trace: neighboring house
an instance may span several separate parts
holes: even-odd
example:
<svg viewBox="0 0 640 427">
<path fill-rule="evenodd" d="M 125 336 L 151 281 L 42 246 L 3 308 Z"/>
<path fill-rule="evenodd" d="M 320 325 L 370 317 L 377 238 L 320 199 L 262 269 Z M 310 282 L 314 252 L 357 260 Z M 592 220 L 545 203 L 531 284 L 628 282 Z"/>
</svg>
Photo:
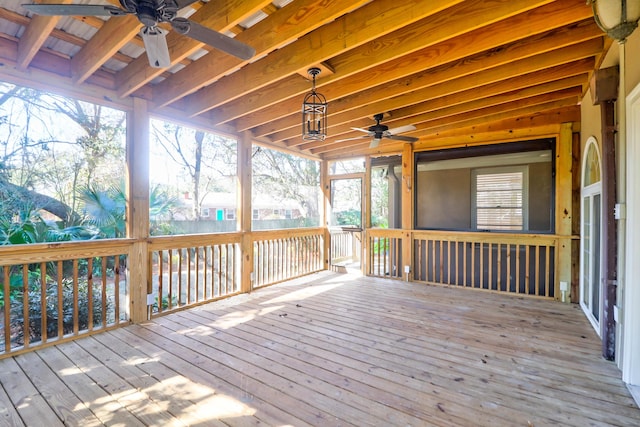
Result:
<svg viewBox="0 0 640 427">
<path fill-rule="evenodd" d="M 279 201 L 267 195 L 256 195 L 252 201 L 252 220 L 277 220 L 298 219 L 303 216 L 303 210 L 298 201 L 290 199 Z M 237 210 L 237 197 L 235 193 L 229 193 L 218 192 L 207 194 L 201 204 L 201 220 L 206 221 L 215 221 L 236 220 Z M 184 193 L 184 198 L 180 200 L 183 207 L 180 211 L 187 212 L 191 205 L 192 201 L 189 193 Z M 181 219 L 185 220 L 188 218 L 184 217 Z"/>
</svg>

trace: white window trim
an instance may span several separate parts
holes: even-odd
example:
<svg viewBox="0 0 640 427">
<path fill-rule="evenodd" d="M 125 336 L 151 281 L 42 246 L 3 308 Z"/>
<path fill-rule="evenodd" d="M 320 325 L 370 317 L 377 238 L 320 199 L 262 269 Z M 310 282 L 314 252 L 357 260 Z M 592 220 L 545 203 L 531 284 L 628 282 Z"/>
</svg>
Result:
<svg viewBox="0 0 640 427">
<path fill-rule="evenodd" d="M 528 165 L 520 165 L 516 166 L 510 166 L 483 168 L 476 168 L 471 171 L 472 176 L 471 195 L 471 211 L 472 227 L 474 230 L 478 230 L 477 223 L 477 175 L 491 174 L 510 173 L 519 172 L 523 173 L 523 195 L 522 193 L 523 226 L 522 230 L 491 230 L 494 231 L 506 231 L 525 232 L 529 230 L 528 224 L 529 216 L 529 169 Z"/>
<path fill-rule="evenodd" d="M 591 202 L 594 195 L 600 194 L 601 198 L 600 207 L 601 222 L 604 213 L 602 203 L 602 180 L 585 187 L 586 160 L 591 146 L 595 147 L 595 152 L 597 156 L 601 174 L 602 177 L 601 153 L 596 139 L 591 135 L 586 142 L 582 160 L 581 177 L 580 218 L 580 252 L 579 303 L 585 315 L 598 335 L 601 336 L 601 324 L 599 320 L 594 317 L 591 311 L 594 308 L 584 304 L 584 298 L 585 292 L 590 293 L 592 289 L 585 289 L 586 285 L 583 280 L 585 273 L 585 260 L 583 256 L 585 249 L 585 223 L 584 200 L 587 196 Z M 599 305 L 598 310 L 600 319 L 602 319 L 603 297 L 601 285 L 598 282 L 599 292 Z M 602 237 L 603 227 L 600 225 L 600 253 L 597 258 L 600 263 L 602 262 L 602 254 L 604 242 Z M 593 218 L 593 205 L 590 206 L 591 212 L 590 218 Z M 594 268 L 592 261 L 589 266 L 590 270 Z M 602 275 L 603 270 L 600 264 L 600 275 Z"/>
</svg>

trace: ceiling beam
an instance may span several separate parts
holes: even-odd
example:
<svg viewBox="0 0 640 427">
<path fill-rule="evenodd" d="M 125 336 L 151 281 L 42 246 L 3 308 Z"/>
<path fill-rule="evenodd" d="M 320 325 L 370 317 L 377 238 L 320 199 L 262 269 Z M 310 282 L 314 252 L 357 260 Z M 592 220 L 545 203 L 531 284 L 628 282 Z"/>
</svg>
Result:
<svg viewBox="0 0 640 427">
<path fill-rule="evenodd" d="M 580 0 L 572 0 L 568 2 L 556 2 L 512 17 L 466 34 L 433 44 L 428 39 L 422 41 L 426 47 L 406 57 L 401 57 L 364 72 L 350 69 L 345 71 L 350 76 L 345 76 L 341 69 L 337 69 L 335 74 L 318 82 L 320 90 L 329 100 L 330 112 L 343 111 L 345 106 L 341 98 L 357 93 L 365 87 L 372 87 L 378 84 L 387 84 L 390 79 L 407 77 L 419 72 L 426 73 L 426 69 L 432 68 L 473 55 L 482 55 L 483 59 L 478 62 L 467 61 L 468 72 L 476 72 L 484 67 L 494 66 L 501 57 L 507 57 L 512 50 L 512 55 L 522 57 L 532 55 L 535 51 L 527 47 L 523 40 L 524 47 L 508 44 L 520 41 L 535 34 L 554 35 L 548 31 L 585 20 L 591 12 L 589 8 L 576 8 L 576 2 L 583 6 Z M 238 129 L 255 128 L 256 135 L 266 135 L 292 128 L 297 128 L 298 117 L 294 117 L 299 109 L 299 99 L 287 99 L 305 92 L 297 88 L 288 92 L 287 81 L 262 90 L 250 99 L 258 104 L 263 94 L 274 99 L 286 99 L 273 107 L 254 112 L 238 119 L 236 125 Z M 583 37 L 584 32 L 589 32 L 589 37 L 594 37 L 603 33 L 590 21 L 586 31 L 581 27 L 577 28 L 578 37 Z M 546 50 L 555 48 L 542 35 L 536 47 L 543 45 Z M 486 54 L 489 50 L 500 46 L 504 48 Z M 396 47 L 399 53 L 412 53 L 402 51 L 402 47 Z M 566 43 L 571 43 L 570 36 L 565 36 Z"/>
<path fill-rule="evenodd" d="M 29 65 L 34 57 L 41 48 L 46 40 L 50 35 L 52 31 L 60 20 L 60 16 L 47 16 L 34 14 L 33 17 L 20 38 L 18 44 L 18 55 L 16 61 L 18 68 L 25 70 Z M 71 3 L 71 0 L 56 0 L 55 2 L 50 0 L 44 0 L 40 3 L 51 3 L 66 4 Z"/>
<path fill-rule="evenodd" d="M 315 64 L 320 63 L 334 56 L 372 41 L 381 35 L 390 33 L 409 23 L 414 22 L 431 15 L 460 2 L 460 0 L 414 0 L 402 2 L 371 2 L 340 18 L 307 34 L 296 41 L 272 53 L 262 60 L 257 61 L 205 88 L 191 95 L 188 103 L 190 115 L 197 115 L 217 106 L 259 89 Z M 424 33 L 417 33 L 413 37 L 421 37 Z"/>
<path fill-rule="evenodd" d="M 333 128 L 332 138 L 343 138 L 352 136 L 344 133 L 351 131 L 351 127 L 369 126 L 371 122 L 353 121 L 357 118 L 382 112 L 404 108 L 407 114 L 412 115 L 417 113 L 410 113 L 406 106 L 411 105 L 417 105 L 414 111 L 418 111 L 430 102 L 439 103 L 439 99 L 445 97 L 453 101 L 452 94 L 467 91 L 474 100 L 484 96 L 490 96 L 512 89 L 521 88 L 549 82 L 587 73 L 595 64 L 593 57 L 585 57 L 585 53 L 575 47 L 565 47 L 556 52 L 550 52 L 517 61 L 453 80 L 446 81 L 442 83 L 370 105 L 365 105 L 358 110 L 352 110 L 336 115 L 335 121 L 343 126 Z M 403 118 L 402 111 L 392 113 L 393 121 L 388 121 L 396 126 L 411 124 L 413 119 L 402 122 L 397 120 Z M 300 149 L 314 148 L 316 142 L 302 144 Z M 301 145 L 297 139 L 289 141 L 289 145 Z"/>
<path fill-rule="evenodd" d="M 78 84 L 82 83 L 137 35 L 142 25 L 136 17 L 132 15 L 110 18 L 84 46 L 79 52 L 74 55 L 71 61 L 72 76 Z"/>
<path fill-rule="evenodd" d="M 349 11 L 366 3 L 367 0 L 298 0 L 287 5 L 273 13 L 269 18 L 259 22 L 237 35 L 236 39 L 251 45 L 256 51 L 256 58 L 266 55 L 280 47 L 297 39 L 306 33 L 332 21 Z M 163 106 L 175 101 L 205 86 L 212 84 L 221 78 L 225 79 L 224 85 L 228 84 L 224 76 L 230 72 L 238 69 L 248 62 L 229 55 L 207 55 L 189 66 L 177 72 L 173 76 L 158 84 L 154 92 L 154 103 L 158 106 Z"/>
</svg>

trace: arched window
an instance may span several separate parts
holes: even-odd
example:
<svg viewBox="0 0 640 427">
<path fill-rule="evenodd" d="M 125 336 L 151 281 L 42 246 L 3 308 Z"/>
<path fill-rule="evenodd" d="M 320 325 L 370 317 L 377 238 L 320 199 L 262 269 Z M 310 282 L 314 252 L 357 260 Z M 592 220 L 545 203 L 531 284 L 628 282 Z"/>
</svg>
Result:
<svg viewBox="0 0 640 427">
<path fill-rule="evenodd" d="M 602 238 L 602 204 L 601 161 L 597 142 L 594 137 L 590 137 L 587 141 L 582 164 L 581 205 L 581 243 L 580 288 L 580 304 L 596 331 L 600 336 L 600 321 L 602 309 L 601 265 Z"/>
</svg>

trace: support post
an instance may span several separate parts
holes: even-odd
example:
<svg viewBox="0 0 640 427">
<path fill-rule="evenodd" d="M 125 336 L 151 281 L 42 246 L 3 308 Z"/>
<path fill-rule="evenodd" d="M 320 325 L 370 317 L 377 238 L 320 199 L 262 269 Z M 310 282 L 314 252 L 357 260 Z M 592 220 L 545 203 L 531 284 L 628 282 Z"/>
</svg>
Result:
<svg viewBox="0 0 640 427">
<path fill-rule="evenodd" d="M 412 238 L 414 207 L 414 158 L 413 147 L 411 143 L 405 143 L 403 147 L 402 156 L 402 178 L 400 186 L 401 190 L 402 215 L 401 224 L 403 230 L 402 249 L 402 272 L 406 266 L 410 266 L 411 273 L 414 271 L 413 262 L 413 242 Z M 412 277 L 408 274 L 407 277 Z"/>
<path fill-rule="evenodd" d="M 330 246 L 331 248 L 331 238 L 329 228 L 329 220 L 330 198 L 331 194 L 327 160 L 321 160 L 320 163 L 321 172 L 320 177 L 320 183 L 322 191 L 321 222 L 324 232 L 324 246 L 323 250 L 324 260 L 324 269 L 330 269 L 331 255 Z"/>
<path fill-rule="evenodd" d="M 573 186 L 572 171 L 572 156 L 573 140 L 572 123 L 562 123 L 560 129 L 559 139 L 556 144 L 556 234 L 558 235 L 557 260 L 558 264 L 556 268 L 557 273 L 554 294 L 557 300 L 561 298 L 560 282 L 571 283 L 572 276 L 571 271 L 572 262 L 571 258 L 572 238 L 572 218 L 573 214 L 572 209 L 572 190 Z M 566 295 L 566 301 L 570 301 L 570 295 Z M 572 285 L 570 290 L 574 288 Z"/>
<path fill-rule="evenodd" d="M 129 256 L 127 272 L 127 278 L 130 289 L 129 298 L 129 314 L 132 322 L 137 323 L 147 320 L 150 315 L 147 296 L 152 290 L 148 250 L 146 240 L 149 236 L 149 119 L 147 101 L 139 98 L 133 98 L 133 111 L 129 113 L 127 123 L 127 155 L 126 160 L 127 172 L 126 176 L 127 200 L 127 237 L 135 239 Z"/>
<path fill-rule="evenodd" d="M 361 234 L 361 238 L 360 242 L 361 246 L 360 257 L 361 255 L 360 265 L 362 274 L 366 276 L 369 269 L 369 263 L 370 257 L 368 245 L 368 238 L 367 233 L 371 226 L 372 213 L 371 182 L 371 157 L 366 155 L 365 162 L 365 172 L 363 189 L 364 193 L 362 199 L 363 201 L 364 215 Z"/>
<path fill-rule="evenodd" d="M 237 228 L 242 232 L 241 247 L 241 252 L 240 274 L 241 282 L 240 287 L 242 293 L 247 293 L 253 290 L 253 282 L 252 278 L 254 260 L 253 251 L 252 224 L 252 140 L 250 132 L 244 132 L 238 141 L 237 148 L 237 209 L 238 213 L 237 218 Z"/>
<path fill-rule="evenodd" d="M 603 169 L 603 183 L 602 188 L 604 209 L 603 214 L 604 225 L 603 229 L 603 242 L 605 242 L 602 283 L 603 294 L 602 345 L 602 353 L 604 358 L 608 360 L 615 360 L 615 345 L 616 327 L 614 317 L 614 308 L 616 304 L 617 288 L 617 227 L 614 214 L 616 201 L 616 175 L 615 126 L 615 106 L 614 101 L 606 101 L 601 104 Z"/>
<path fill-rule="evenodd" d="M 601 114 L 602 150 L 602 161 L 603 173 L 602 188 L 603 210 L 602 218 L 603 222 L 602 233 L 602 239 L 605 244 L 605 249 L 603 253 L 602 268 L 603 310 L 601 322 L 602 330 L 602 355 L 606 360 L 615 360 L 616 334 L 616 326 L 614 316 L 614 308 L 616 304 L 617 288 L 617 226 L 615 218 L 616 190 L 616 161 L 615 138 L 616 129 L 615 116 L 615 102 L 618 96 L 619 86 L 619 71 L 617 66 L 596 71 L 591 82 L 591 91 L 595 105 L 600 105 Z"/>
</svg>

